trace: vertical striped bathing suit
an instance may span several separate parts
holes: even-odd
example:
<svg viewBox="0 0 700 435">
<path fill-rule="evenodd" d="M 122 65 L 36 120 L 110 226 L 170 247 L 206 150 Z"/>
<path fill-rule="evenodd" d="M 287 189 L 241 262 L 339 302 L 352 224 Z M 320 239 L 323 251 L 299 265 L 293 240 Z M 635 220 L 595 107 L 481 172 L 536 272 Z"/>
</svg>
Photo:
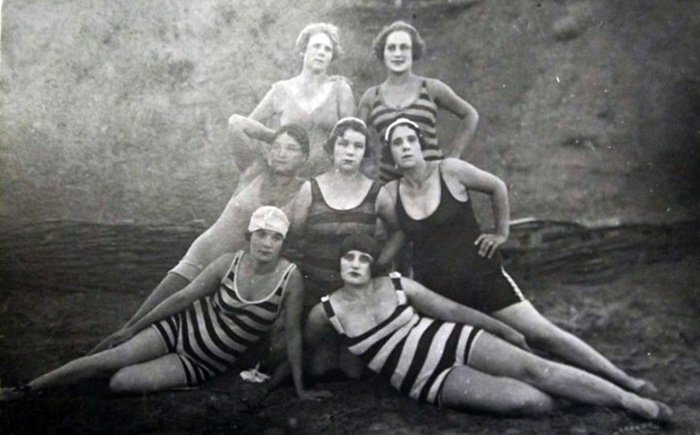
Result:
<svg viewBox="0 0 700 435">
<path fill-rule="evenodd" d="M 358 206 L 345 210 L 340 210 L 330 207 L 324 197 L 315 178 L 311 180 L 312 199 L 306 223 L 304 255 L 302 266 L 305 289 L 305 307 L 307 311 L 317 303 L 319 298 L 325 294 L 342 286 L 343 283 L 339 276 L 339 268 L 340 246 L 345 238 L 350 235 L 362 233 L 375 236 L 377 217 L 375 210 L 376 199 L 381 187 L 379 183 L 373 181 L 366 196 Z"/>
<path fill-rule="evenodd" d="M 244 251 L 239 251 L 235 256 L 229 269 L 215 294 L 198 299 L 188 309 L 152 325 L 160 334 L 169 352 L 177 354 L 179 358 L 186 376 L 188 386 L 195 386 L 225 371 L 253 344 L 269 331 L 274 321 L 278 317 L 287 283 L 295 265 L 291 263 L 283 274 L 279 282 L 266 297 L 257 301 L 247 301 L 240 296 L 237 289 L 235 278 Z"/>
<path fill-rule="evenodd" d="M 437 106 L 427 90 L 427 81 L 423 80 L 418 96 L 412 103 L 402 108 L 396 108 L 389 105 L 385 102 L 380 92 L 380 86 L 375 86 L 375 98 L 368 116 L 368 122 L 383 139 L 387 127 L 395 120 L 400 117 L 405 117 L 415 122 L 419 125 L 424 136 L 423 141 L 423 153 L 425 160 L 429 161 L 443 159 L 443 153 L 439 146 L 436 130 L 437 118 Z M 395 168 L 389 154 L 382 151 L 380 165 L 380 180 L 385 183 L 399 178 L 400 174 Z"/>
<path fill-rule="evenodd" d="M 477 340 L 482 330 L 468 325 L 445 322 L 418 315 L 408 303 L 401 284 L 401 278 L 392 278 L 398 301 L 396 309 L 387 319 L 362 334 L 355 337 L 347 336 L 328 296 L 322 297 L 322 305 L 330 322 L 342 338 L 350 352 L 362 359 L 372 371 L 389 380 L 394 388 L 414 399 L 423 402 L 440 405 L 440 397 L 443 384 L 448 374 L 455 366 L 468 365 L 474 341 Z"/>
</svg>

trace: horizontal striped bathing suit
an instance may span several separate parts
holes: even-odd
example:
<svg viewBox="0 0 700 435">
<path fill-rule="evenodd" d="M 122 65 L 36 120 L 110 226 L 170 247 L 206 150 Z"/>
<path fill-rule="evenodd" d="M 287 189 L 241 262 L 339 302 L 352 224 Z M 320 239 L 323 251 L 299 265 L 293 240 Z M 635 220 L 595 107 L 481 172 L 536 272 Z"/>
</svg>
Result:
<svg viewBox="0 0 700 435">
<path fill-rule="evenodd" d="M 359 336 L 353 337 L 347 336 L 328 296 L 322 297 L 322 305 L 332 325 L 341 336 L 349 351 L 363 360 L 372 371 L 387 379 L 394 388 L 416 400 L 439 405 L 442 386 L 451 369 L 461 365 L 468 365 L 473 344 L 483 330 L 467 325 L 445 322 L 418 315 L 408 303 L 399 278 L 392 278 L 399 304 L 389 318 Z"/>
<path fill-rule="evenodd" d="M 324 294 L 341 287 L 343 283 L 339 275 L 340 246 L 345 238 L 354 234 L 364 233 L 373 236 L 375 235 L 377 216 L 375 210 L 376 200 L 381 187 L 379 183 L 373 182 L 361 203 L 354 208 L 343 210 L 332 208 L 326 201 L 315 178 L 311 182 L 312 199 L 306 222 L 304 256 L 302 266 L 305 290 L 305 311 L 310 310 Z"/>
<path fill-rule="evenodd" d="M 240 250 L 235 256 L 230 267 L 217 292 L 196 301 L 186 310 L 152 325 L 160 334 L 169 352 L 177 354 L 182 364 L 186 377 L 188 386 L 195 386 L 226 370 L 252 345 L 268 332 L 279 314 L 285 290 L 291 273 L 295 268 L 295 264 L 290 264 L 283 274 L 279 282 L 265 298 L 257 301 L 246 301 L 239 294 L 236 286 L 235 277 L 244 252 Z"/>
<path fill-rule="evenodd" d="M 438 108 L 427 89 L 427 81 L 423 80 L 420 90 L 415 100 L 410 104 L 401 108 L 393 107 L 385 102 L 380 90 L 380 86 L 375 86 L 375 97 L 368 116 L 368 122 L 383 139 L 387 127 L 396 119 L 403 117 L 415 122 L 420 126 L 423 136 L 423 155 L 426 161 L 443 159 L 443 154 L 438 144 L 436 129 Z M 398 178 L 401 174 L 394 168 L 394 163 L 389 154 L 381 153 L 382 157 L 380 163 L 380 180 L 385 183 Z"/>
</svg>

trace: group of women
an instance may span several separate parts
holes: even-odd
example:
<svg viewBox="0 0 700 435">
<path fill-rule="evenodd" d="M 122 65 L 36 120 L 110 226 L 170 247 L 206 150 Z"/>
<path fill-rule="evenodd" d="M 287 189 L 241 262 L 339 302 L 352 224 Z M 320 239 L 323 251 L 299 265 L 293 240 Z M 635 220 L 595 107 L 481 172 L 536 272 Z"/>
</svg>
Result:
<svg viewBox="0 0 700 435">
<path fill-rule="evenodd" d="M 241 175 L 239 193 L 269 175 L 270 167 L 280 162 L 280 149 L 301 153 L 290 179 L 296 180 L 283 200 L 256 208 L 246 225 L 229 231 L 245 234 L 245 241 L 232 242 L 232 236 L 215 224 L 198 241 L 208 254 L 203 268 L 189 274 L 176 267 L 163 280 L 178 283 L 165 292 L 156 292 L 130 321 L 91 353 L 13 390 L 3 389 L 4 398 L 105 373 L 114 373 L 109 384 L 117 391 L 142 392 L 197 385 L 232 366 L 260 337 L 282 335 L 295 388 L 300 398 L 319 398 L 326 393 L 304 389 L 304 373 L 314 375 L 338 368 L 352 378 L 361 375 L 364 367 L 388 379 L 395 388 L 417 400 L 456 408 L 508 413 L 539 413 L 555 408 L 556 398 L 624 409 L 643 418 L 662 421 L 672 418 L 669 406 L 641 396 L 655 391 L 652 384 L 626 374 L 586 343 L 549 322 L 533 307 L 501 264 L 498 248 L 508 239 L 509 206 L 506 186 L 499 178 L 459 159 L 475 132 L 478 112 L 440 80 L 415 75 L 411 67 L 424 53 L 425 44 L 415 27 L 400 21 L 383 28 L 373 42 L 374 55 L 385 64 L 387 80 L 365 92 L 356 108 L 348 79 L 327 74 L 330 63 L 342 54 L 337 27 L 323 23 L 307 25 L 297 39 L 296 50 L 303 60 L 300 75 L 274 84 L 249 117 L 233 115 L 228 122 Z M 482 234 L 472 210 L 472 191 L 490 196 L 496 231 Z M 438 145 L 437 116 L 441 108 L 462 119 L 461 128 L 448 148 Z M 389 269 L 401 250 L 408 250 L 413 279 L 381 272 Z M 262 199 L 234 196 L 229 206 L 241 210 Z M 571 364 L 555 363 L 531 353 L 528 344 Z"/>
</svg>

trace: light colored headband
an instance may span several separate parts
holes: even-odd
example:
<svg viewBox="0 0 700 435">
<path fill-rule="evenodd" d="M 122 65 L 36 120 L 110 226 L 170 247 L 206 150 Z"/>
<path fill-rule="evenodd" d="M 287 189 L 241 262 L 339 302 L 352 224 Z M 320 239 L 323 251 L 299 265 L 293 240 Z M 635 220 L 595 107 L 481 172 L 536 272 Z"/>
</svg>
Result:
<svg viewBox="0 0 700 435">
<path fill-rule="evenodd" d="M 387 128 L 385 132 L 384 140 L 388 145 L 391 131 L 395 128 L 400 125 L 407 124 L 412 126 L 421 133 L 421 129 L 419 125 L 413 121 L 407 118 L 402 118 L 397 119 L 390 124 Z"/>
<path fill-rule="evenodd" d="M 363 126 L 365 130 L 367 130 L 367 126 L 365 122 L 362 120 L 358 118 L 354 117 L 345 117 L 343 118 L 338 120 L 332 130 L 330 135 L 331 137 L 335 135 L 337 130 L 342 124 L 350 122 L 354 122 L 358 123 Z"/>
</svg>

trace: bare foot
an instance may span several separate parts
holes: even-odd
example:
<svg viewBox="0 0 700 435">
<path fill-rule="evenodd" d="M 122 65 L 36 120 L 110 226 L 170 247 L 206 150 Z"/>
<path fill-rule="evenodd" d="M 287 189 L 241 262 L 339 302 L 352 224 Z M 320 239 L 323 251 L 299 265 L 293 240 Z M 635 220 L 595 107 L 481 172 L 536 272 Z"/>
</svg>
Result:
<svg viewBox="0 0 700 435">
<path fill-rule="evenodd" d="M 650 419 L 654 421 L 663 424 L 669 424 L 673 422 L 673 412 L 671 408 L 667 405 L 658 401 L 654 401 L 658 409 L 656 415 Z"/>
</svg>

